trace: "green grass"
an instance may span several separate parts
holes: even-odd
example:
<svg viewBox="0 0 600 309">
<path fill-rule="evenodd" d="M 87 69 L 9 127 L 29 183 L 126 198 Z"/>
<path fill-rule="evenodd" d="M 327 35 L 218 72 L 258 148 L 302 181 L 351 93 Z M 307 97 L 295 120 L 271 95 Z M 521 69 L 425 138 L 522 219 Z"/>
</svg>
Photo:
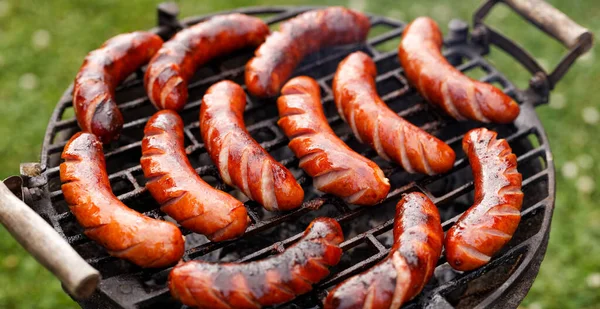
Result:
<svg viewBox="0 0 600 309">
<path fill-rule="evenodd" d="M 75 75 L 84 55 L 117 33 L 149 28 L 155 25 L 155 1 L 66 1 L 0 0 L 0 101 L 2 105 L 0 128 L 0 179 L 18 173 L 19 163 L 37 161 L 46 124 L 57 100 Z M 596 93 L 600 78 L 600 55 L 597 48 L 577 63 L 555 89 L 551 98 L 553 105 L 537 108 L 548 134 L 557 170 L 557 198 L 549 247 L 539 275 L 522 306 L 530 308 L 600 308 L 600 216 L 600 209 L 596 201 L 600 199 L 600 124 L 583 121 L 594 116 L 590 108 L 600 109 Z M 59 282 L 33 260 L 9 235 L 4 229 L 0 227 L 0 308 L 76 308 L 75 304 L 61 290 Z M 380 0 L 321 1 L 311 0 L 316 4 L 341 4 L 407 21 L 419 15 L 429 15 L 437 19 L 444 29 L 451 16 L 468 20 L 480 0 L 451 1 L 434 0 L 404 1 Z M 522 43 L 549 68 L 556 63 L 565 50 L 558 44 L 522 22 L 505 8 L 498 8 L 489 19 L 511 37 Z M 600 3 L 595 0 L 558 0 L 550 2 L 591 30 L 600 30 Z M 277 4 L 300 4 L 300 1 L 221 1 L 180 1 L 180 7 L 186 16 L 207 13 L 240 6 Z M 494 49 L 491 57 L 507 76 L 525 86 L 529 76 L 508 57 Z M 33 47 L 32 37 L 37 30 L 46 30 L 51 36 L 47 47 Z"/>
</svg>

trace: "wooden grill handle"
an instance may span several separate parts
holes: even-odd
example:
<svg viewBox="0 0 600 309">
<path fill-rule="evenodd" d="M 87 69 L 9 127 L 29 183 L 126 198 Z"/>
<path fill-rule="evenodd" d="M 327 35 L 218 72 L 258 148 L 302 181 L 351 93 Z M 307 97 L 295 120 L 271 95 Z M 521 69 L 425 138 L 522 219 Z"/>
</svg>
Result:
<svg viewBox="0 0 600 309">
<path fill-rule="evenodd" d="M 10 191 L 4 183 L 0 180 L 0 222 L 24 248 L 61 281 L 68 292 L 77 299 L 83 299 L 89 297 L 96 288 L 100 279 L 100 273 L 88 264 L 84 260 L 47 222 Z"/>
<path fill-rule="evenodd" d="M 568 48 L 572 49 L 581 44 L 583 45 L 582 53 L 590 49 L 593 42 L 593 35 L 589 30 L 581 26 L 575 22 L 566 15 L 543 0 L 501 0 L 516 12 L 534 24 L 542 30 L 559 41 Z"/>
</svg>

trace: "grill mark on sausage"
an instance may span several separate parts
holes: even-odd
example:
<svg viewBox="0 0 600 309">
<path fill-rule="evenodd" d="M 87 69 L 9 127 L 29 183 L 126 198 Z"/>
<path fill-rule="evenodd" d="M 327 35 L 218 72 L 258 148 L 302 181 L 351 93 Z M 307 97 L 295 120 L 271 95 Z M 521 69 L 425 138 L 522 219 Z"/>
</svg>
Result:
<svg viewBox="0 0 600 309">
<path fill-rule="evenodd" d="M 410 173 L 414 173 L 414 170 L 410 161 L 410 160 L 407 155 L 406 146 L 406 142 L 405 127 L 403 126 L 399 126 L 399 131 L 398 135 L 400 138 L 398 142 L 397 148 L 399 153 L 400 161 L 400 162 L 402 166 L 406 171 Z"/>
<path fill-rule="evenodd" d="M 418 141 L 419 145 L 419 153 L 422 159 L 421 161 L 425 171 L 427 175 L 433 175 L 435 174 L 430 165 L 429 162 L 427 154 L 425 151 L 422 140 L 420 140 Z"/>
<path fill-rule="evenodd" d="M 391 158 L 386 154 L 381 142 L 379 133 L 382 128 L 380 125 L 380 115 L 376 115 L 378 116 L 375 118 L 374 129 L 374 134 L 373 139 L 374 143 L 374 147 L 378 155 L 384 159 L 391 162 Z M 356 137 L 356 132 L 355 135 Z"/>
</svg>

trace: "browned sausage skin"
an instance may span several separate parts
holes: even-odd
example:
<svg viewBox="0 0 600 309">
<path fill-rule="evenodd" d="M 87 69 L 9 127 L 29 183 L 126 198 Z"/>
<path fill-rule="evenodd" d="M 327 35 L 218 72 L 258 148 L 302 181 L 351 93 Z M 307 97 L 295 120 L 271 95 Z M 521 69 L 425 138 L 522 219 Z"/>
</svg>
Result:
<svg viewBox="0 0 600 309">
<path fill-rule="evenodd" d="M 238 237 L 243 234 L 248 224 L 247 210 L 242 203 L 226 193 L 213 188 L 201 179 L 192 167 L 185 154 L 184 141 L 183 122 L 176 112 L 168 110 L 158 111 L 148 122 L 144 130 L 144 138 L 142 142 L 142 151 L 141 166 L 147 180 L 146 187 L 161 206 L 162 210 L 189 230 L 205 235 L 212 241 L 220 241 Z"/>
<path fill-rule="evenodd" d="M 416 172 L 431 175 L 446 172 L 452 168 L 455 160 L 455 153 L 448 145 L 402 118 L 389 108 L 377 93 L 375 79 L 377 74 L 375 64 L 369 56 L 361 52 L 356 52 L 351 54 L 340 63 L 334 76 L 333 87 L 335 103 L 341 118 L 349 124 L 356 138 L 360 141 L 367 144 L 378 153 L 379 157 L 399 163 L 407 172 L 412 173 Z"/>
<path fill-rule="evenodd" d="M 240 86 L 230 81 L 222 81 L 210 87 L 203 98 L 200 111 L 200 129 L 205 146 L 213 161 L 219 169 L 221 177 L 225 183 L 237 187 L 249 198 L 261 204 L 268 210 L 290 210 L 300 206 L 304 197 L 304 192 L 290 171 L 270 156 L 250 135 L 247 131 L 244 122 L 243 115 L 246 103 L 246 95 Z"/>
<path fill-rule="evenodd" d="M 123 118 L 117 106 L 114 96 L 116 86 L 136 70 L 151 59 L 161 46 L 163 42 L 158 35 L 147 32 L 135 32 L 118 35 L 108 40 L 98 49 L 91 52 L 87 55 L 74 81 L 73 96 L 73 105 L 78 124 L 83 131 L 92 133 L 99 137 L 103 143 L 107 143 L 118 138 L 123 125 Z"/>
<path fill-rule="evenodd" d="M 157 109 L 170 109 L 178 111 L 182 109 L 187 102 L 188 94 L 188 82 L 199 67 L 214 58 L 245 47 L 257 46 L 263 42 L 269 32 L 269 28 L 261 19 L 237 13 L 216 16 L 198 24 L 182 30 L 166 42 L 150 62 L 144 78 L 146 90 L 151 101 Z"/>
<path fill-rule="evenodd" d="M 66 161 L 60 165 L 60 175 L 63 195 L 71 211 L 83 228 L 85 235 L 107 249 L 112 256 L 128 260 L 139 266 L 148 268 L 169 266 L 175 263 L 182 257 L 184 250 L 184 240 L 180 231 L 174 224 L 167 222 L 147 217 L 129 208 L 114 196 L 105 168 L 105 162 L 101 143 L 97 137 L 91 134 L 80 132 L 73 136 L 65 147 L 61 157 Z"/>
<path fill-rule="evenodd" d="M 511 122 L 518 116 L 520 109 L 518 105 L 514 100 L 497 88 L 487 83 L 471 79 L 449 64 L 441 52 L 443 41 L 442 35 L 437 24 L 431 19 L 427 17 L 421 17 L 416 19 L 405 28 L 398 50 L 399 60 L 403 67 L 408 80 L 427 100 L 441 108 L 451 116 L 459 120 L 469 119 L 484 122 L 507 123 Z"/>
<path fill-rule="evenodd" d="M 245 82 L 249 92 L 254 95 L 260 97 L 274 96 L 278 94 L 281 87 L 290 77 L 293 71 L 306 55 L 317 51 L 323 47 L 361 42 L 365 40 L 370 27 L 370 23 L 368 17 L 361 13 L 341 7 L 332 7 L 325 9 L 306 12 L 281 24 L 279 31 L 271 34 L 255 53 L 255 57 L 248 62 L 246 66 Z"/>
<path fill-rule="evenodd" d="M 314 180 L 313 184 L 319 190 L 339 196 L 349 203 L 368 206 L 377 204 L 385 198 L 390 189 L 390 185 L 382 170 L 373 162 L 353 151 L 342 140 L 338 138 L 330 127 L 325 116 L 320 98 L 320 88 L 316 81 L 310 77 L 302 76 L 291 80 L 282 88 L 282 93 L 277 102 L 280 117 L 278 124 L 290 140 L 289 147 L 300 160 L 299 167 L 305 170 Z"/>
<path fill-rule="evenodd" d="M 521 216 L 520 211 L 523 199 L 523 194 L 521 190 L 522 176 L 517 170 L 517 159 L 511 148 L 504 139 L 497 139 L 497 133 L 483 128 L 468 131 L 463 140 L 463 148 L 468 157 L 473 172 L 475 189 L 475 203 L 461 216 L 457 222 L 448 232 L 445 239 L 446 256 L 449 264 L 455 269 L 464 271 L 474 269 L 482 266 L 511 239 L 520 221 Z"/>
<path fill-rule="evenodd" d="M 189 306 L 209 309 L 256 309 L 266 306 L 288 302 L 297 296 L 312 290 L 312 285 L 320 281 L 329 274 L 328 267 L 335 265 L 339 262 L 343 250 L 338 246 L 343 240 L 343 234 L 340 226 L 335 220 L 328 218 L 317 218 L 309 225 L 301 239 L 282 253 L 262 260 L 244 263 L 212 263 L 201 261 L 196 261 L 181 263 L 174 268 L 169 276 L 169 288 L 174 298 Z"/>
<path fill-rule="evenodd" d="M 360 309 L 364 308 L 375 309 L 400 308 L 402 304 L 415 297 L 423 288 L 432 276 L 442 249 L 443 232 L 438 211 L 435 205 L 424 195 L 420 193 L 412 193 L 404 196 L 396 207 L 396 214 L 394 222 L 394 243 L 387 257 L 369 270 L 348 279 L 337 286 L 329 293 L 325 301 L 325 309 Z"/>
</svg>

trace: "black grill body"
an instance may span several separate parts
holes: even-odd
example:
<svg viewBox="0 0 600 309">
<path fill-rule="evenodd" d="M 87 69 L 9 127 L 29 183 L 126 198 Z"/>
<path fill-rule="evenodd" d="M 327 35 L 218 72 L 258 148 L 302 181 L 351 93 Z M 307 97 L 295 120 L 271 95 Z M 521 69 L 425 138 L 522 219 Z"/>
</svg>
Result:
<svg viewBox="0 0 600 309">
<path fill-rule="evenodd" d="M 276 124 L 278 117 L 274 99 L 261 100 L 249 95 L 245 118 L 249 132 L 267 150 L 294 173 L 306 192 L 304 205 L 296 210 L 282 213 L 268 212 L 252 201 L 245 202 L 252 224 L 243 238 L 233 241 L 212 244 L 203 236 L 181 229 L 186 238 L 185 260 L 199 259 L 211 261 L 246 261 L 260 259 L 279 252 L 297 240 L 310 221 L 319 216 L 332 217 L 339 221 L 345 233 L 344 256 L 330 276 L 316 286 L 313 291 L 277 308 L 319 308 L 327 290 L 343 280 L 368 268 L 384 257 L 391 246 L 394 207 L 404 193 L 419 191 L 430 197 L 439 208 L 446 231 L 473 202 L 473 183 L 470 167 L 461 148 L 462 137 L 470 129 L 483 126 L 474 122 L 457 122 L 427 103 L 407 83 L 397 59 L 396 46 L 406 23 L 379 16 L 370 16 L 373 29 L 381 30 L 364 44 L 326 49 L 307 57 L 295 71 L 295 75 L 307 75 L 317 79 L 322 89 L 322 101 L 330 124 L 337 134 L 354 149 L 379 164 L 391 182 L 392 187 L 386 200 L 377 207 L 361 208 L 345 204 L 342 200 L 313 190 L 311 179 L 297 167 L 298 162 L 286 145 L 288 141 Z M 493 83 L 521 103 L 521 114 L 512 125 L 485 125 L 507 140 L 518 157 L 518 170 L 523 176 L 524 199 L 521 224 L 509 244 L 487 265 L 477 270 L 463 273 L 455 271 L 441 257 L 432 279 L 419 296 L 404 306 L 408 308 L 426 308 L 516 307 L 527 293 L 537 273 L 546 249 L 555 196 L 554 166 L 546 135 L 534 111 L 534 105 L 547 102 L 547 95 L 518 89 L 483 57 L 489 50 L 476 34 L 471 41 L 466 23 L 453 20 L 443 54 L 463 72 L 481 68 L 486 74 L 481 80 Z M 64 117 L 72 107 L 70 87 L 60 99 L 49 123 L 41 155 L 42 177 L 36 180 L 37 198 L 27 202 L 54 227 L 103 276 L 99 288 L 92 298 L 79 303 L 85 308 L 180 308 L 181 304 L 171 298 L 165 283 L 170 269 L 148 270 L 109 256 L 103 248 L 86 238 L 64 201 L 60 187 L 59 172 L 60 154 L 69 137 L 78 130 L 76 119 Z M 448 143 L 457 153 L 456 165 L 449 173 L 432 177 L 407 173 L 398 166 L 384 161 L 353 137 L 349 128 L 337 115 L 333 101 L 331 82 L 339 61 L 355 50 L 361 50 L 373 57 L 378 69 L 377 88 L 384 101 L 398 114 Z M 139 163 L 144 124 L 155 111 L 145 94 L 142 69 L 125 81 L 117 90 L 116 97 L 125 120 L 122 137 L 105 148 L 108 173 L 114 192 L 125 204 L 151 217 L 165 219 L 158 206 L 144 187 L 145 181 Z M 186 145 L 190 161 L 202 178 L 214 186 L 240 197 L 240 193 L 223 184 L 201 141 L 198 119 L 201 98 L 207 88 L 216 81 L 229 79 L 243 85 L 243 66 L 252 56 L 252 50 L 244 50 L 215 60 L 199 70 L 189 86 L 190 99 L 181 114 L 185 122 Z M 166 39 L 179 29 L 201 21 L 209 16 L 178 20 L 171 5 L 159 6 L 159 28 L 152 29 Z M 263 17 L 270 25 L 288 19 L 311 8 L 301 7 L 242 8 L 234 11 Z"/>
</svg>

